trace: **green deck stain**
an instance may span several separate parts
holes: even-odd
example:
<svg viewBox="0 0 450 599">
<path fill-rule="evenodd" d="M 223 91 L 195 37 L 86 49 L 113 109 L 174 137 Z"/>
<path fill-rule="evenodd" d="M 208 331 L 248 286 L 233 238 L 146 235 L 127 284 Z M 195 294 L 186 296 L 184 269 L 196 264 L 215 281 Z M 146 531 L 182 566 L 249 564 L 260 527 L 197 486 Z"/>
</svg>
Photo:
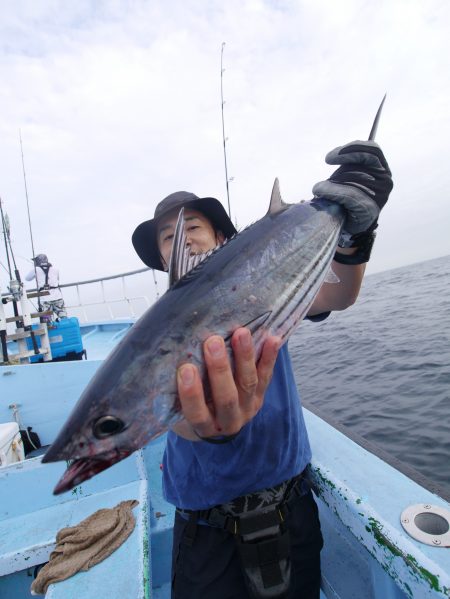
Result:
<svg viewBox="0 0 450 599">
<path fill-rule="evenodd" d="M 370 529 L 367 526 L 368 531 L 372 533 L 379 546 L 386 549 L 391 552 L 394 556 L 402 558 L 410 569 L 423 580 L 427 582 L 433 590 L 441 593 L 445 596 L 449 596 L 449 589 L 441 589 L 439 583 L 439 578 L 421 566 L 419 564 L 416 559 L 411 554 L 406 555 L 393 544 L 382 532 L 383 527 L 374 517 L 369 517 Z M 410 588 L 408 586 L 408 592 L 411 592 Z M 407 587 L 406 583 L 403 583 L 405 587 Z"/>
<path fill-rule="evenodd" d="M 425 580 L 429 583 L 430 587 L 436 591 L 442 592 L 449 597 L 449 589 L 441 589 L 439 585 L 439 580 L 438 576 L 434 575 L 418 564 L 417 560 L 412 555 L 408 554 L 405 559 L 408 565 Z"/>
<path fill-rule="evenodd" d="M 331 481 L 324 476 L 321 471 L 320 468 L 316 468 L 315 471 L 315 472 L 324 484 L 334 490 L 335 488 L 336 490 L 336 485 Z"/>
<path fill-rule="evenodd" d="M 404 554 L 384 535 L 382 531 L 383 527 L 375 518 L 371 517 L 368 518 L 372 534 L 379 545 L 387 549 L 395 556 L 400 557 L 404 557 Z"/>
<path fill-rule="evenodd" d="M 143 512 L 143 521 L 144 525 L 143 527 L 144 531 L 143 536 L 143 557 L 144 561 L 143 568 L 143 577 L 144 595 L 145 599 L 150 599 L 150 591 L 149 568 L 149 558 L 150 550 L 148 528 L 148 517 L 147 504 L 145 503 L 142 510 Z"/>
</svg>

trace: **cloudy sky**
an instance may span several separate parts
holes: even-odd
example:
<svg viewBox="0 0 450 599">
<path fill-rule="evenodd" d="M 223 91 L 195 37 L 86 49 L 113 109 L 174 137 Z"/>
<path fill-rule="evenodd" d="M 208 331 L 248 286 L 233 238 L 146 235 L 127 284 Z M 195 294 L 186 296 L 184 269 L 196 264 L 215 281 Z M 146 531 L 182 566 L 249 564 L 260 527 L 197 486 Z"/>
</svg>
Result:
<svg viewBox="0 0 450 599">
<path fill-rule="evenodd" d="M 136 225 L 151 216 L 158 201 L 171 192 L 185 189 L 201 196 L 214 195 L 226 203 L 221 121 L 220 66 L 222 42 L 224 46 L 225 126 L 233 219 L 242 227 L 265 215 L 274 178 L 278 175 L 285 202 L 311 198 L 312 184 L 330 175 L 333 169 L 323 162 L 328 149 L 355 139 L 366 139 L 382 95 L 388 94 L 377 137 L 394 172 L 395 188 L 380 220 L 379 234 L 368 272 L 375 272 L 450 254 L 450 170 L 448 165 L 450 122 L 450 46 L 449 42 L 450 4 L 447 0 L 300 0 L 296 1 L 232 0 L 222 1 L 178 0 L 79 0 L 72 2 L 54 0 L 2 1 L 0 15 L 0 195 L 11 224 L 11 234 L 17 262 L 23 273 L 29 269 L 31 252 L 19 133 L 22 139 L 35 250 L 47 253 L 66 283 L 143 267 L 129 240 Z M 5 249 L 1 241 L 0 264 L 6 265 Z M 4 285 L 8 276 L 0 265 L 0 280 Z"/>
</svg>

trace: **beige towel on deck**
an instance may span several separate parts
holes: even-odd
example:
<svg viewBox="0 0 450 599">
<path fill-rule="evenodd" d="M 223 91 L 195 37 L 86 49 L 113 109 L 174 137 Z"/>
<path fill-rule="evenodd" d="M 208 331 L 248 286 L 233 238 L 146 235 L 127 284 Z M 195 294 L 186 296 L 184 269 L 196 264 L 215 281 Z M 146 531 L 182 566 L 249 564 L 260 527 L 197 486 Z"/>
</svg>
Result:
<svg viewBox="0 0 450 599">
<path fill-rule="evenodd" d="M 136 500 L 128 500 L 120 503 L 113 508 L 99 510 L 75 526 L 61 529 L 56 535 L 56 547 L 50 556 L 50 560 L 41 570 L 31 586 L 31 594 L 36 595 L 45 594 L 49 585 L 68 578 L 79 571 L 85 571 L 103 560 L 116 550 L 128 537 L 134 529 L 135 520 L 131 509 L 140 503 Z"/>
</svg>

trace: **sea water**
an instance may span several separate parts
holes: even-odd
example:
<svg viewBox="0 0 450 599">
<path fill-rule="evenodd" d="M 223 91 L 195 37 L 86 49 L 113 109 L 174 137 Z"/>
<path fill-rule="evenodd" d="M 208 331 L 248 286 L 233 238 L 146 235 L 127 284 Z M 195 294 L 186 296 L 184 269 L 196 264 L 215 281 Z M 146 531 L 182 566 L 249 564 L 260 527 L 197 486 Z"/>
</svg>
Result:
<svg viewBox="0 0 450 599">
<path fill-rule="evenodd" d="M 448 491 L 450 487 L 450 255 L 442 258 L 366 276 L 356 304 L 345 311 L 333 313 L 322 323 L 303 322 L 289 342 L 297 382 L 304 406 L 313 405 L 330 418 L 343 424 L 368 440 L 377 444 L 386 452 L 409 465 Z"/>
</svg>

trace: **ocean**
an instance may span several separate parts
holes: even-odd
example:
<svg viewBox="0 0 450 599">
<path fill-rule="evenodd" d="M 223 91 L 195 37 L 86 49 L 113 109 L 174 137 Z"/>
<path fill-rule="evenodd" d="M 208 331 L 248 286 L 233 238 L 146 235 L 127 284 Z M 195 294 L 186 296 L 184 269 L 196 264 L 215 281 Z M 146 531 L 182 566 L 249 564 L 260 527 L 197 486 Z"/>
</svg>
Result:
<svg viewBox="0 0 450 599">
<path fill-rule="evenodd" d="M 297 382 L 304 407 L 316 407 L 327 416 L 381 447 L 386 452 L 413 468 L 449 492 L 450 484 L 450 255 L 417 264 L 366 276 L 358 300 L 352 307 L 342 312 L 333 313 L 322 323 L 304 322 L 292 336 L 289 345 Z"/>
</svg>

